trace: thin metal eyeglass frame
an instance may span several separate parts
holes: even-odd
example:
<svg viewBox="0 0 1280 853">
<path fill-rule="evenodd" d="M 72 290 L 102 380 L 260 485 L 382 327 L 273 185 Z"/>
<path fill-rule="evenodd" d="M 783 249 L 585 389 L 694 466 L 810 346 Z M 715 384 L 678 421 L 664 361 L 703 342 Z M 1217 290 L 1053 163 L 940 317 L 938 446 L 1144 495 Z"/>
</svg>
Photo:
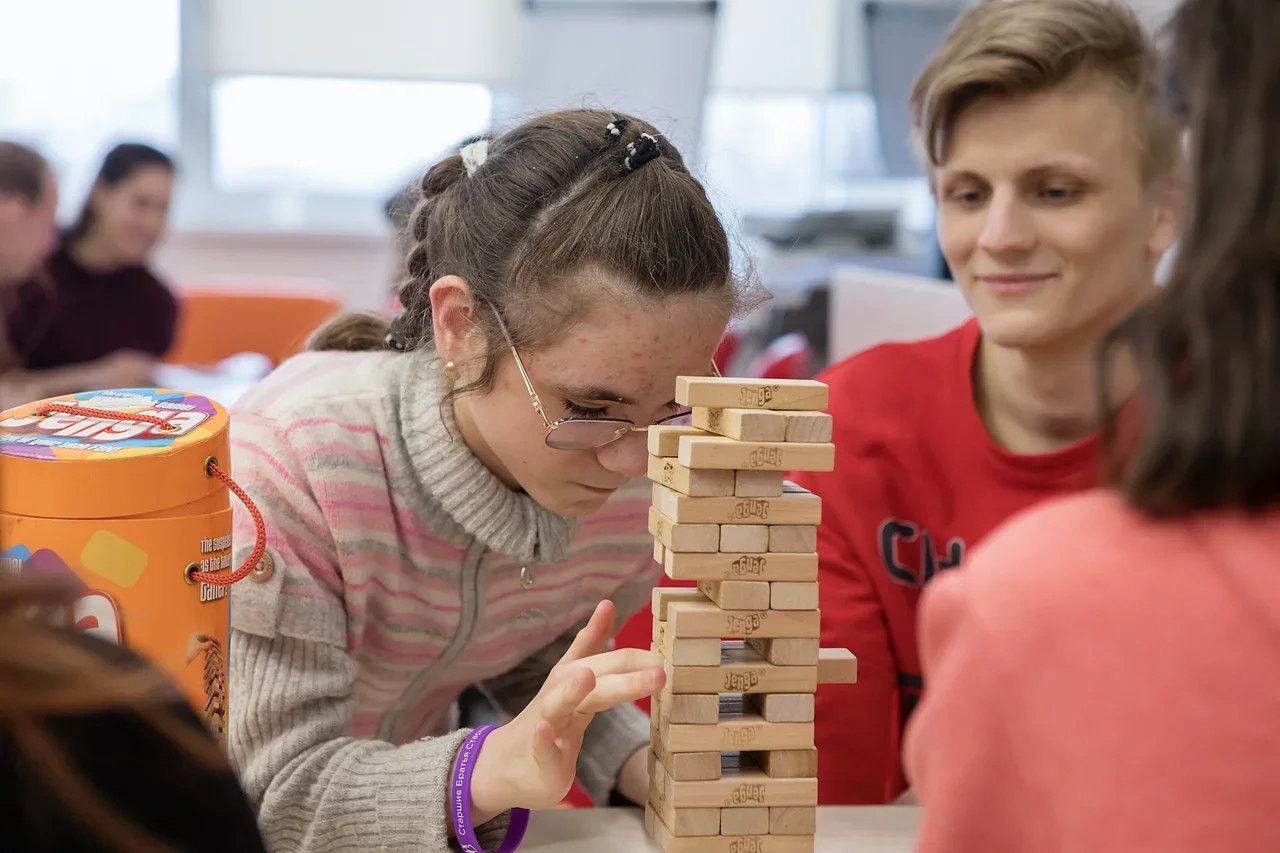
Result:
<svg viewBox="0 0 1280 853">
<path fill-rule="evenodd" d="M 643 432 L 648 430 L 650 426 L 658 426 L 678 418 L 688 416 L 689 411 L 675 413 L 648 426 L 640 426 L 627 419 L 602 417 L 594 418 L 571 416 L 553 421 L 549 418 L 528 374 L 512 338 L 500 313 L 491 303 L 485 302 L 493 313 L 500 330 L 512 354 L 513 358 L 530 398 L 530 403 L 542 420 L 547 431 L 544 441 L 554 449 L 569 449 L 556 447 L 550 443 L 551 437 L 558 428 L 568 423 L 614 424 L 620 427 L 614 437 L 595 445 L 589 446 L 593 449 L 605 446 L 621 439 L 632 432 Z M 722 375 L 713 360 L 710 364 L 712 375 L 718 378 Z"/>
</svg>

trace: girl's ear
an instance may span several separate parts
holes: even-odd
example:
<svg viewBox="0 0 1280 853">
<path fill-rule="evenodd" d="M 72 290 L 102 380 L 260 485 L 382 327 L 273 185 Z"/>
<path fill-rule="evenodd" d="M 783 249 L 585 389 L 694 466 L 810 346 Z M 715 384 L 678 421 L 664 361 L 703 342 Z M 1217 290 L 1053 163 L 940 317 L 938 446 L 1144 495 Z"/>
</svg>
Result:
<svg viewBox="0 0 1280 853">
<path fill-rule="evenodd" d="M 459 276 L 449 275 L 439 279 L 432 284 L 429 291 L 432 315 L 433 341 L 443 360 L 462 364 L 484 353 L 483 340 L 476 323 L 475 313 L 477 304 L 467 281 Z"/>
</svg>

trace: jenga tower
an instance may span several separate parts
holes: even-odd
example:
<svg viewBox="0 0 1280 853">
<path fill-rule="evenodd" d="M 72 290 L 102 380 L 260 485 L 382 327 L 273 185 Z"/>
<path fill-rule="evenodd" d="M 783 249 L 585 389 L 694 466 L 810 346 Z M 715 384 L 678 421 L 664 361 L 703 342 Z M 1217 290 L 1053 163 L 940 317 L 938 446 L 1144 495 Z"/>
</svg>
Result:
<svg viewBox="0 0 1280 853">
<path fill-rule="evenodd" d="M 784 471 L 831 471 L 835 460 L 826 384 L 809 380 L 781 381 L 680 377 L 677 384 L 676 402 L 693 408 L 693 426 L 650 428 L 648 477 L 654 481 L 650 523 L 656 558 L 671 579 L 697 581 L 697 588 L 656 588 L 653 599 L 653 649 L 663 655 L 668 680 L 652 703 L 651 788 L 645 816 L 646 832 L 666 853 L 813 853 L 817 800 L 817 754 L 814 738 L 814 696 L 818 683 L 855 681 L 857 660 L 845 649 L 819 649 L 817 526 L 821 519 L 821 499 L 783 479 Z"/>
</svg>

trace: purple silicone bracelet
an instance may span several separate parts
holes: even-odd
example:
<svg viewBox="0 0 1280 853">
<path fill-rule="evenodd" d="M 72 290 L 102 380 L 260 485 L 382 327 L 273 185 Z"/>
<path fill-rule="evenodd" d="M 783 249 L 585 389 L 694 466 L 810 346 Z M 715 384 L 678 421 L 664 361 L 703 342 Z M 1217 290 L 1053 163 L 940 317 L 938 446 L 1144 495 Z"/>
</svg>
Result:
<svg viewBox="0 0 1280 853">
<path fill-rule="evenodd" d="M 452 815 L 455 835 L 463 853 L 485 853 L 475 835 L 471 820 L 471 800 L 470 783 L 476 757 L 485 738 L 494 730 L 494 726 L 489 725 L 476 728 L 469 734 L 458 753 L 454 769 L 452 785 Z M 529 809 L 513 808 L 506 834 L 495 853 L 514 853 L 522 841 L 529 822 Z"/>
</svg>

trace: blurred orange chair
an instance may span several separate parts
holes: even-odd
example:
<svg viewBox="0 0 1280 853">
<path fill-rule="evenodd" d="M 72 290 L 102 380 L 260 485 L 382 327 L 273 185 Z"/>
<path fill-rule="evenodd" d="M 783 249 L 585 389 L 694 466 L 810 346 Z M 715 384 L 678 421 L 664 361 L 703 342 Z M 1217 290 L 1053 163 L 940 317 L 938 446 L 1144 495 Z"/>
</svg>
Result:
<svg viewBox="0 0 1280 853">
<path fill-rule="evenodd" d="M 332 288 L 319 285 L 314 288 L 286 290 L 263 288 L 186 288 L 179 291 L 180 313 L 174 346 L 163 360 L 168 363 L 196 366 L 212 365 L 238 353 L 253 352 L 264 354 L 275 365 L 302 350 L 309 335 L 319 326 L 342 310 L 342 302 Z"/>
</svg>

